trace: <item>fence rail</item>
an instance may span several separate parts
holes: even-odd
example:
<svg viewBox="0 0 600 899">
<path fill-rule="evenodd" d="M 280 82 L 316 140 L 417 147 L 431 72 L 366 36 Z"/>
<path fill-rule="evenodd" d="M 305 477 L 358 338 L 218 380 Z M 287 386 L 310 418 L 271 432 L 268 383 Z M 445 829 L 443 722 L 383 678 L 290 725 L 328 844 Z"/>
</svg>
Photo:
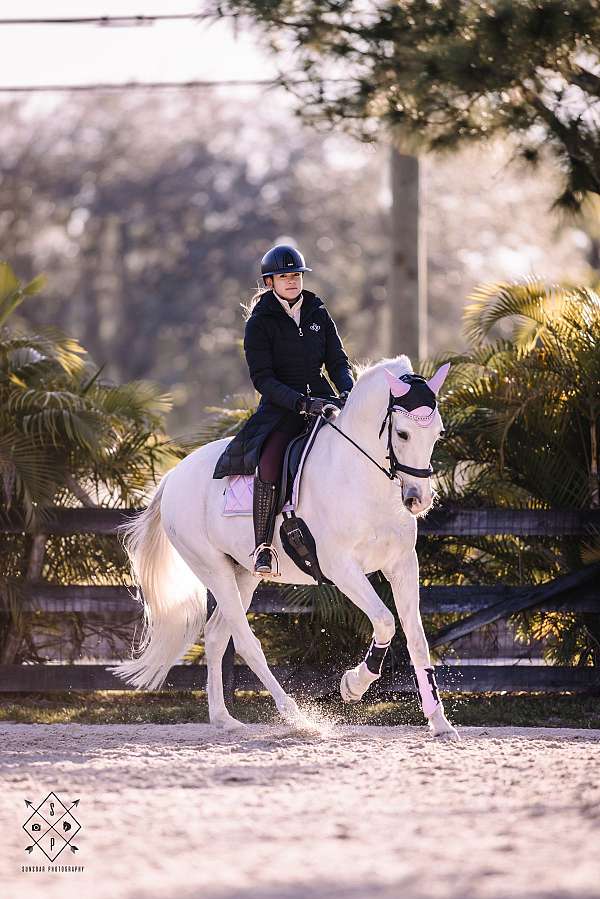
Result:
<svg viewBox="0 0 600 899">
<path fill-rule="evenodd" d="M 517 664 L 500 666 L 488 665 L 436 666 L 436 678 L 440 689 L 455 692 L 516 691 L 595 691 L 600 689 L 600 667 L 575 667 Z M 102 665 L 0 665 L 0 680 L 3 692 L 43 692 L 92 691 L 96 690 L 119 691 L 128 690 L 127 686 Z M 324 697 L 337 694 L 342 671 L 340 667 L 273 665 L 271 670 L 283 686 L 299 690 L 308 697 Z M 178 690 L 190 689 L 203 690 L 206 685 L 206 667 L 202 665 L 176 665 L 171 670 L 163 689 Z M 384 672 L 381 679 L 369 692 L 370 697 L 392 693 L 415 692 L 409 668 L 400 668 L 393 672 Z M 234 681 L 229 684 L 229 690 L 265 690 L 257 678 L 246 665 L 236 665 L 229 671 Z"/>
<path fill-rule="evenodd" d="M 546 585 L 514 587 L 500 585 L 484 586 L 420 586 L 420 611 L 426 615 L 437 613 L 472 613 L 495 607 L 504 601 L 514 600 L 518 603 L 530 595 L 535 598 L 532 604 L 542 611 L 600 612 L 600 592 L 594 583 L 585 583 L 577 587 L 565 588 L 554 598 L 543 599 Z M 114 613 L 129 615 L 139 609 L 132 589 L 124 586 L 62 586 L 46 584 L 34 584 L 26 587 L 23 608 L 29 611 L 40 610 L 45 612 Z M 311 606 L 284 602 L 279 588 L 259 584 L 252 602 L 251 611 L 259 613 L 286 614 L 310 614 Z"/>
<path fill-rule="evenodd" d="M 557 510 L 507 509 L 497 508 L 471 510 L 446 506 L 442 509 L 434 509 L 424 518 L 418 520 L 419 534 L 441 536 L 483 536 L 504 535 L 527 536 L 580 536 L 600 527 L 600 509 L 584 510 L 573 509 Z M 66 508 L 58 507 L 48 510 L 48 521 L 39 528 L 45 533 L 67 535 L 77 533 L 114 534 L 118 526 L 126 523 L 138 510 L 129 510 L 101 508 Z M 0 532 L 21 533 L 25 530 L 23 523 L 15 516 L 8 515 L 0 523 Z"/>
<path fill-rule="evenodd" d="M 556 611 L 600 614 L 600 564 L 571 573 L 544 585 L 426 586 L 420 588 L 421 613 L 467 613 L 467 617 L 429 636 L 431 647 L 449 643 L 491 622 L 523 609 L 535 608 L 545 612 Z M 520 536 L 582 536 L 600 530 L 600 510 L 529 510 L 489 509 L 471 510 L 447 508 L 436 510 L 418 521 L 419 535 L 473 537 L 509 534 Z M 439 688 L 461 692 L 500 690 L 513 691 L 600 690 L 600 668 L 516 665 L 486 665 L 436 666 Z M 58 585 L 33 581 L 24 587 L 23 609 L 29 611 L 120 615 L 133 616 L 141 610 L 130 589 L 122 586 Z M 128 687 L 101 665 L 0 665 L 0 692 L 88 690 L 122 690 Z M 92 534 L 111 535 L 135 513 L 133 509 L 53 509 L 39 531 L 46 535 Z M 302 690 L 308 695 L 325 695 L 338 689 L 340 672 L 317 667 L 273 666 L 274 673 L 285 686 Z M 284 601 L 277 586 L 259 585 L 250 610 L 270 614 L 310 614 L 311 608 Z M 258 689 L 260 684 L 245 665 L 235 665 L 231 640 L 223 662 L 225 692 L 231 695 L 235 689 Z M 203 665 L 177 665 L 171 670 L 164 689 L 204 689 L 206 673 Z M 408 669 L 392 671 L 385 671 L 377 686 L 377 693 L 413 691 Z M 23 523 L 12 517 L 0 522 L 0 533 L 24 533 Z"/>
</svg>

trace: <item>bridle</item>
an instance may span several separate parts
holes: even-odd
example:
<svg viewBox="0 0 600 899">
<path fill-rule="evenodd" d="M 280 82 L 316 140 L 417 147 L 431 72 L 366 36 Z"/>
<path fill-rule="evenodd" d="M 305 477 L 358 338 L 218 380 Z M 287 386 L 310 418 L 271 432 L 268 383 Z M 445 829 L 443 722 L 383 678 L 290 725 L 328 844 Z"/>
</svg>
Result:
<svg viewBox="0 0 600 899">
<path fill-rule="evenodd" d="M 389 461 L 389 471 L 391 476 L 395 477 L 396 472 L 401 472 L 417 478 L 428 478 L 433 474 L 433 470 L 431 466 L 425 469 L 414 468 L 401 463 L 397 458 L 394 452 L 392 442 L 392 415 L 393 411 L 399 411 L 411 418 L 417 418 L 407 413 L 397 402 L 397 398 L 390 392 L 387 411 L 380 428 L 378 435 L 380 439 L 387 420 L 388 426 L 387 444 L 388 454 L 386 457 Z M 421 376 L 413 376 L 414 379 Z"/>
<path fill-rule="evenodd" d="M 388 427 L 387 444 L 389 467 L 384 468 L 353 440 L 329 420 L 323 411 L 320 414 L 324 421 L 351 443 L 392 481 L 397 480 L 402 482 L 402 478 L 397 476 L 399 472 L 418 478 L 429 478 L 433 473 L 432 467 L 421 469 L 405 465 L 398 460 L 395 454 L 392 443 L 392 411 L 399 411 L 411 418 L 424 420 L 432 416 L 435 409 L 432 409 L 431 415 L 426 417 L 420 417 L 412 415 L 408 412 L 398 403 L 398 399 L 390 391 L 387 410 L 381 425 L 378 435 L 380 439 L 387 421 Z M 411 373 L 407 373 L 400 378 L 410 383 L 417 381 L 426 382 L 422 376 Z"/>
</svg>

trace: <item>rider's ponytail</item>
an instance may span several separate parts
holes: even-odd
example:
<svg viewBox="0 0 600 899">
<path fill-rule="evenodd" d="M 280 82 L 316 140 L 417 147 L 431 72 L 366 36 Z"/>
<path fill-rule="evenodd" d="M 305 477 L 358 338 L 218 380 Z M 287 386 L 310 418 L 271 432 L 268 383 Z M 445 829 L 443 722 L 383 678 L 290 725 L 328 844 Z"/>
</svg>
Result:
<svg viewBox="0 0 600 899">
<path fill-rule="evenodd" d="M 248 320 L 254 308 L 264 293 L 271 289 L 270 287 L 265 287 L 257 286 L 257 290 L 248 302 L 240 304 L 243 310 L 244 322 Z"/>
</svg>

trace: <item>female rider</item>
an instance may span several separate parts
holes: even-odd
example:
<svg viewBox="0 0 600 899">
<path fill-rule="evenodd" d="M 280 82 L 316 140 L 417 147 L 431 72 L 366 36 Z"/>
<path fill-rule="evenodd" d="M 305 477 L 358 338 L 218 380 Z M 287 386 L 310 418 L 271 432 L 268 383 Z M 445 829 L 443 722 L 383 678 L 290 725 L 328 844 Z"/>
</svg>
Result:
<svg viewBox="0 0 600 899">
<path fill-rule="evenodd" d="M 261 397 L 258 408 L 224 450 L 215 467 L 214 478 L 243 474 L 254 474 L 253 514 L 255 540 L 254 573 L 260 577 L 272 577 L 272 543 L 278 497 L 278 488 L 284 454 L 288 443 L 305 428 L 307 414 L 321 413 L 325 400 L 337 399 L 343 403 L 354 384 L 348 360 L 334 322 L 320 298 L 303 287 L 303 273 L 308 270 L 303 255 L 291 245 L 275 245 L 265 254 L 260 265 L 265 289 L 255 295 L 245 327 L 244 349 L 251 380 Z M 321 371 L 323 363 L 341 397 L 337 398 Z"/>
</svg>

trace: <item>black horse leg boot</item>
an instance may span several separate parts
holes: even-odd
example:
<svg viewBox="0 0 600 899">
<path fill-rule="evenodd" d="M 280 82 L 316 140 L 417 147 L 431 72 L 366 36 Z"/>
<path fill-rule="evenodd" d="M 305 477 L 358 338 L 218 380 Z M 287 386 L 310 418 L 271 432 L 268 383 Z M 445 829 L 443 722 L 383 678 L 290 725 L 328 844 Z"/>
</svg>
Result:
<svg viewBox="0 0 600 899">
<path fill-rule="evenodd" d="M 253 505 L 253 516 L 256 547 L 253 553 L 254 557 L 254 574 L 260 577 L 275 577 L 280 576 L 279 563 L 276 550 L 271 546 L 274 531 L 278 493 L 278 485 L 263 482 L 257 473 L 254 478 Z M 273 555 L 277 564 L 277 572 L 272 572 L 272 565 Z"/>
</svg>

